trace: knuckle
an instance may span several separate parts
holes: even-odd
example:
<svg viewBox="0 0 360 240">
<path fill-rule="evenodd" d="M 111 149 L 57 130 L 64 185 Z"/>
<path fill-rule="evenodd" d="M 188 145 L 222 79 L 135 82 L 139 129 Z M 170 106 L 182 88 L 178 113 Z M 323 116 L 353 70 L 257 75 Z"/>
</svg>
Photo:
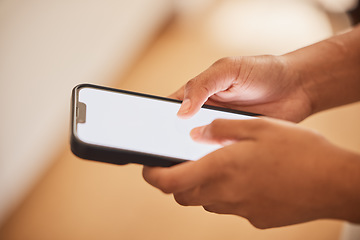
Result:
<svg viewBox="0 0 360 240">
<path fill-rule="evenodd" d="M 190 201 L 186 195 L 182 194 L 174 194 L 174 198 L 177 203 L 183 206 L 190 206 Z"/>
<path fill-rule="evenodd" d="M 213 206 L 203 206 L 203 209 L 209 212 L 214 213 L 218 213 L 218 210 L 217 212 Z"/>
<path fill-rule="evenodd" d="M 248 217 L 248 221 L 255 227 L 259 229 L 266 229 L 271 227 L 270 225 L 263 221 L 256 220 L 254 219 L 249 219 Z"/>
<path fill-rule="evenodd" d="M 201 96 L 205 96 L 209 97 L 211 93 L 211 86 L 210 86 L 202 81 L 201 78 L 202 77 L 197 77 L 188 81 L 185 86 L 185 92 L 192 95 L 195 94 L 200 94 Z"/>
<path fill-rule="evenodd" d="M 203 206 L 203 208 L 204 210 L 209 212 L 213 212 L 210 207 L 206 206 Z"/>
<path fill-rule="evenodd" d="M 222 128 L 222 125 L 223 127 L 225 121 L 227 120 L 223 119 L 216 119 L 214 120 L 213 120 L 209 126 L 211 129 L 212 130 L 216 130 L 220 128 Z"/>
<path fill-rule="evenodd" d="M 254 119 L 248 120 L 251 121 L 251 125 L 249 127 L 251 131 L 263 131 L 267 130 L 267 129 L 269 125 L 270 121 L 269 121 L 265 119 L 260 118 L 256 118 Z"/>
<path fill-rule="evenodd" d="M 185 90 L 187 91 L 193 88 L 193 87 L 196 83 L 197 82 L 196 78 L 194 78 L 190 80 L 185 84 Z"/>
<path fill-rule="evenodd" d="M 209 97 L 212 93 L 212 85 L 203 81 L 204 79 L 200 77 L 196 77 L 196 78 L 189 80 L 185 85 L 184 91 L 185 95 L 198 95 L 204 97 Z"/>
<path fill-rule="evenodd" d="M 220 65 L 227 64 L 230 62 L 232 62 L 232 58 L 228 57 L 224 57 L 222 58 L 221 58 L 214 62 L 213 65 L 214 66 Z"/>
<path fill-rule="evenodd" d="M 211 91 L 208 85 L 200 85 L 198 89 L 199 89 L 199 91 L 208 97 L 211 95 Z"/>
<path fill-rule="evenodd" d="M 223 130 L 224 121 L 227 121 L 223 119 L 216 119 L 214 120 L 208 125 L 206 130 L 208 135 L 212 136 L 216 136 L 217 134 L 217 133 L 221 132 L 222 128 Z"/>
<path fill-rule="evenodd" d="M 159 179 L 158 182 L 158 188 L 162 191 L 167 194 L 173 193 L 176 189 L 178 185 L 178 182 L 175 180 L 177 179 L 169 178 L 165 180 L 163 179 Z"/>
</svg>

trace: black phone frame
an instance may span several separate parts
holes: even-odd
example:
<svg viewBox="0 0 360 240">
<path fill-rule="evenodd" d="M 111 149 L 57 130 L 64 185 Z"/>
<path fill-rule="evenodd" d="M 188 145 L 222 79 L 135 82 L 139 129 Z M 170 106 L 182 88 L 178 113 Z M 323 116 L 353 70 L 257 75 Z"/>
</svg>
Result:
<svg viewBox="0 0 360 240">
<path fill-rule="evenodd" d="M 154 166 L 168 167 L 190 160 L 176 158 L 153 154 L 109 147 L 92 144 L 87 143 L 79 139 L 76 133 L 77 116 L 76 115 L 78 99 L 78 93 L 81 88 L 92 88 L 121 93 L 165 101 L 180 103 L 183 101 L 174 99 L 141 93 L 118 89 L 86 83 L 84 84 L 80 84 L 74 87 L 72 91 L 71 104 L 71 135 L 70 139 L 71 151 L 79 158 L 120 165 L 124 165 L 130 163 L 143 164 L 141 165 Z M 230 109 L 208 105 L 203 105 L 202 108 L 217 110 L 250 116 L 262 116 L 259 114 L 253 113 Z"/>
</svg>

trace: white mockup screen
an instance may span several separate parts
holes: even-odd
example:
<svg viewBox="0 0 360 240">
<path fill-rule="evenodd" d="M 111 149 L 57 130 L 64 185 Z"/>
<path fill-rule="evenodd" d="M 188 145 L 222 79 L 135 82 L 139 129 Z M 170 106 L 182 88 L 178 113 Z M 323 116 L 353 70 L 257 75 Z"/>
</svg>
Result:
<svg viewBox="0 0 360 240">
<path fill-rule="evenodd" d="M 192 140 L 190 136 L 190 132 L 193 128 L 211 123 L 215 119 L 221 118 L 230 119 L 247 119 L 255 117 L 202 108 L 195 116 L 189 119 L 181 119 L 177 117 L 177 112 L 180 106 L 180 103 L 165 101 L 127 94 L 92 88 L 81 88 L 78 94 L 78 101 L 86 104 L 86 123 L 77 123 L 77 134 L 80 140 L 87 143 L 103 146 L 135 151 L 187 160 L 196 160 L 209 153 L 221 147 L 220 145 L 198 143 Z"/>
</svg>

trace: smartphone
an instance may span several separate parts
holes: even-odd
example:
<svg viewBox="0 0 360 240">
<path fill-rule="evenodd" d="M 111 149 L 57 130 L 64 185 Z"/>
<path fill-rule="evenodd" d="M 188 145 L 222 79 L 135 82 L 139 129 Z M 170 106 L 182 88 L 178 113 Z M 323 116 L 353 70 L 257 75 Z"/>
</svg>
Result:
<svg viewBox="0 0 360 240">
<path fill-rule="evenodd" d="M 232 119 L 248 119 L 260 116 L 257 114 L 204 105 L 196 115 L 189 119 L 181 119 L 176 116 L 182 101 L 173 99 L 88 84 L 82 84 L 75 87 L 72 92 L 71 137 L 71 150 L 77 156 L 84 159 L 123 165 L 130 163 L 136 163 L 151 166 L 159 166 L 166 167 L 187 161 L 195 161 L 222 146 L 217 145 L 198 143 L 192 140 L 189 134 L 193 128 L 211 123 L 215 119 L 219 118 Z"/>
</svg>

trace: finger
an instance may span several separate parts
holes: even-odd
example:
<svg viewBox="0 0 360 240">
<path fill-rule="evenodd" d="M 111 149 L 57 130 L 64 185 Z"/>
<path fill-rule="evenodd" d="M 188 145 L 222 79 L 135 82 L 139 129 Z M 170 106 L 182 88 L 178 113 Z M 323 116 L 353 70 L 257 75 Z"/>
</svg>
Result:
<svg viewBox="0 0 360 240">
<path fill-rule="evenodd" d="M 201 187 L 199 186 L 192 189 L 182 192 L 174 193 L 174 198 L 178 204 L 179 204 L 183 206 L 200 206 L 209 202 L 211 201 L 206 197 L 202 197 L 205 195 L 201 194 Z"/>
<path fill-rule="evenodd" d="M 223 175 L 219 174 L 217 178 L 207 182 L 202 185 L 196 187 L 182 192 L 174 193 L 174 197 L 177 203 L 184 206 L 198 206 L 209 205 L 226 200 L 229 194 L 229 189 L 226 180 L 228 176 Z M 220 169 L 217 171 L 221 171 Z"/>
<path fill-rule="evenodd" d="M 165 193 L 171 193 L 185 191 L 192 188 L 197 185 L 199 185 L 205 172 L 199 172 L 199 168 L 195 166 L 193 162 L 185 162 L 168 168 L 156 167 L 144 167 L 143 172 L 143 176 L 146 181 L 151 185 L 159 189 Z"/>
<path fill-rule="evenodd" d="M 252 119 L 237 120 L 221 119 L 217 119 L 208 125 L 192 129 L 190 135 L 193 140 L 200 142 L 214 144 L 218 144 L 227 145 L 234 142 L 244 140 L 253 140 L 258 139 L 260 132 L 264 130 L 267 125 L 270 124 L 266 120 L 258 118 Z"/>
<path fill-rule="evenodd" d="M 165 193 L 169 193 L 182 192 L 196 187 L 201 185 L 209 179 L 217 174 L 217 169 L 212 166 L 211 161 L 207 161 L 202 159 L 197 161 L 190 161 L 166 168 L 158 167 L 149 167 L 145 166 L 143 169 L 143 176 L 146 181 L 153 186 L 161 190 Z"/>
<path fill-rule="evenodd" d="M 221 179 L 226 172 L 224 169 L 227 168 L 232 167 L 230 160 L 233 155 L 233 151 L 229 151 L 224 148 L 220 148 L 196 161 L 189 161 L 168 168 L 156 167 L 149 167 L 145 166 L 143 169 L 143 178 L 150 184 L 166 193 L 177 193 L 184 192 L 197 187 L 206 186 L 210 183 L 215 183 L 217 179 Z M 230 149 L 233 146 L 229 146 Z M 204 192 L 209 190 L 205 190 Z"/>
<path fill-rule="evenodd" d="M 207 101 L 210 96 L 217 92 L 216 86 L 214 81 L 210 81 L 204 77 L 200 75 L 196 78 L 191 80 L 185 85 L 184 92 L 184 99 L 182 104 L 178 112 L 178 116 L 182 118 L 189 118 L 196 114 L 204 103 Z"/>
<path fill-rule="evenodd" d="M 224 179 L 214 179 L 202 185 L 201 185 L 183 192 L 174 193 L 174 197 L 177 203 L 184 206 L 199 206 L 212 204 L 222 199 L 221 192 L 219 191 L 222 187 L 223 188 L 224 183 L 222 180 Z"/>
<path fill-rule="evenodd" d="M 178 112 L 178 116 L 182 118 L 189 118 L 198 112 L 201 107 L 208 99 L 210 97 L 219 92 L 229 89 L 236 80 L 238 73 L 238 68 L 234 67 L 235 65 L 233 60 L 229 59 L 223 59 L 218 61 L 202 73 L 195 78 L 191 80 L 185 85 L 184 90 L 183 102 Z"/>
<path fill-rule="evenodd" d="M 219 214 L 232 214 L 241 216 L 245 217 L 244 211 L 242 211 L 242 208 L 241 203 L 215 203 L 217 204 L 204 205 L 203 207 L 206 211 Z"/>
<path fill-rule="evenodd" d="M 246 169 L 246 162 L 253 159 L 254 152 L 258 149 L 253 141 L 242 141 L 219 149 L 207 155 L 198 161 L 203 161 L 211 166 L 210 174 L 198 185 L 193 188 L 180 192 L 175 192 L 174 195 L 175 199 L 180 205 L 191 206 L 210 205 L 221 202 L 239 202 L 238 196 L 241 201 L 241 195 L 236 194 L 242 192 L 242 186 L 241 181 L 234 185 L 234 179 L 243 174 L 243 169 Z"/>
</svg>

